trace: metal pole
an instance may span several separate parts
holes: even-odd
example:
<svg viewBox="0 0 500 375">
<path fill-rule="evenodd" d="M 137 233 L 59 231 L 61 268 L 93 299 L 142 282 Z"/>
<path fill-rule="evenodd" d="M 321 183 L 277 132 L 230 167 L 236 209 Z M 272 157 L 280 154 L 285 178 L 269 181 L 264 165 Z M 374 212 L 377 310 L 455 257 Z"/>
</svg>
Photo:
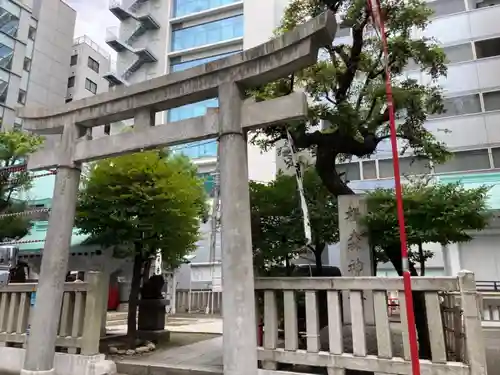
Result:
<svg viewBox="0 0 500 375">
<path fill-rule="evenodd" d="M 211 219 L 211 226 L 210 249 L 210 257 L 209 255 L 211 278 L 211 289 L 210 298 L 208 302 L 210 304 L 207 308 L 207 312 L 210 311 L 213 315 L 214 295 L 214 271 L 216 254 L 216 247 L 217 225 L 219 209 L 220 193 L 220 183 L 219 160 L 219 150 L 220 148 L 218 143 L 217 160 L 216 168 L 214 172 L 214 178 L 213 201 Z"/>
<path fill-rule="evenodd" d="M 389 62 L 389 53 L 384 21 L 381 14 L 380 0 L 374 0 L 372 4 L 370 0 L 368 4 L 371 10 L 376 25 L 378 24 L 380 30 L 383 48 L 384 60 L 384 65 L 386 76 L 386 88 L 387 104 L 389 113 L 390 135 L 392 149 L 393 165 L 395 180 L 395 184 L 397 207 L 397 213 L 399 225 L 403 274 L 404 288 L 406 303 L 406 308 L 409 337 L 410 351 L 413 375 L 420 375 L 420 366 L 418 348 L 413 301 L 411 281 L 411 275 L 409 269 L 407 241 L 405 226 L 404 212 L 400 174 L 399 158 L 397 144 L 397 138 L 394 107 Z"/>
</svg>

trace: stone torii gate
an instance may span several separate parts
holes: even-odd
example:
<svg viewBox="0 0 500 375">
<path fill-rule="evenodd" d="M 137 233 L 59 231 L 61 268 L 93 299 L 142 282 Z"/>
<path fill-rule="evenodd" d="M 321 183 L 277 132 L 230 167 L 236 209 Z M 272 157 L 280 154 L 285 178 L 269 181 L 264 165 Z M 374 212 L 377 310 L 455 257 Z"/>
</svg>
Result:
<svg viewBox="0 0 500 375">
<path fill-rule="evenodd" d="M 53 364 L 55 345 L 70 243 L 82 163 L 132 152 L 218 137 L 220 141 L 220 162 L 222 214 L 222 263 L 223 281 L 224 375 L 257 375 L 256 329 L 248 180 L 246 132 L 255 128 L 303 119 L 307 112 L 307 103 L 304 93 L 294 93 L 285 97 L 257 103 L 243 98 L 243 91 L 291 74 L 316 62 L 319 48 L 332 43 L 336 28 L 335 15 L 327 12 L 286 34 L 256 47 L 217 61 L 81 100 L 72 102 L 59 108 L 25 108 L 19 110 L 19 117 L 23 117 L 25 129 L 38 134 L 62 134 L 60 142 L 50 149 L 43 149 L 29 156 L 28 169 L 36 170 L 56 167 L 58 171 L 55 183 L 54 198 L 45 245 L 35 309 L 22 374 L 54 374 Z M 210 112 L 204 116 L 155 127 L 155 113 L 214 97 L 219 97 L 219 112 Z M 97 126 L 134 118 L 134 131 L 95 139 L 91 138 L 91 128 Z"/>
</svg>

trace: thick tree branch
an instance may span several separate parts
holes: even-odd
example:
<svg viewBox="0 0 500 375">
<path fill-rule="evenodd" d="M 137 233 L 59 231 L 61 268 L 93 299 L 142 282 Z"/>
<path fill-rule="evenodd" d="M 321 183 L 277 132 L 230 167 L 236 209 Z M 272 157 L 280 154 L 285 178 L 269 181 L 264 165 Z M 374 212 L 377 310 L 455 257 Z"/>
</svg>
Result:
<svg viewBox="0 0 500 375">
<path fill-rule="evenodd" d="M 369 19 L 369 11 L 365 7 L 363 19 L 360 23 L 352 28 L 353 34 L 353 44 L 351 48 L 350 58 L 348 62 L 346 62 L 346 70 L 339 81 L 338 89 L 337 89 L 335 97 L 338 104 L 347 98 L 347 93 L 354 79 L 359 66 L 364 39 L 363 36 L 364 29 Z"/>
</svg>

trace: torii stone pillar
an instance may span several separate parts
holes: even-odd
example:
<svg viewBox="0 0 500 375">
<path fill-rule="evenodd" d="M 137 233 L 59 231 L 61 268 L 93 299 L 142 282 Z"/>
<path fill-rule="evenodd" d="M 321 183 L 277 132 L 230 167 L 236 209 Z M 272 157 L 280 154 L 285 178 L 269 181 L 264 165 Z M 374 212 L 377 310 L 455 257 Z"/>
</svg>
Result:
<svg viewBox="0 0 500 375">
<path fill-rule="evenodd" d="M 36 305 L 22 374 L 52 375 L 56 372 L 53 367 L 54 351 L 67 263 L 69 244 L 74 217 L 81 163 L 138 151 L 212 138 L 220 137 L 222 248 L 224 331 L 224 375 L 257 375 L 256 328 L 246 142 L 246 132 L 253 129 L 298 120 L 303 121 L 307 114 L 307 101 L 304 93 L 294 93 L 281 98 L 257 103 L 250 99 L 244 100 L 243 93 L 246 89 L 259 86 L 316 63 L 319 48 L 332 43 L 336 28 L 335 18 L 332 13 L 325 13 L 290 32 L 262 45 L 229 57 L 183 71 L 170 74 L 131 86 L 70 103 L 61 108 L 51 109 L 20 109 L 19 116 L 25 119 L 25 128 L 40 134 L 63 134 L 62 141 L 54 147 L 37 152 L 28 159 L 28 169 L 35 170 L 58 167 L 54 199 L 45 246 Z M 209 111 L 207 115 L 165 125 L 154 125 L 154 113 L 214 97 L 219 97 L 220 111 Z M 135 118 L 134 131 L 91 140 L 83 136 L 85 129 L 131 118 Z"/>
</svg>

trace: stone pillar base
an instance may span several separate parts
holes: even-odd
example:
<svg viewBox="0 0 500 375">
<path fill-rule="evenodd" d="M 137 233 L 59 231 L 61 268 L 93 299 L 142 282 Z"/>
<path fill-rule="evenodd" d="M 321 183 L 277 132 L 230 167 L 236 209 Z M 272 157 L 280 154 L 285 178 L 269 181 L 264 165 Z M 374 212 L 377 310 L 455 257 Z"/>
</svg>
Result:
<svg viewBox="0 0 500 375">
<path fill-rule="evenodd" d="M 22 369 L 20 373 L 20 375 L 54 375 L 56 374 L 55 369 L 53 369 L 46 371 L 34 371 Z"/>
<path fill-rule="evenodd" d="M 116 375 L 116 364 L 112 361 L 106 360 L 104 354 L 90 355 L 89 356 L 63 353 L 56 353 L 54 360 L 54 368 L 47 371 L 34 371 L 22 369 L 26 353 L 25 349 L 8 347 L 0 347 L 0 374 L 8 373 L 26 375 Z"/>
</svg>

